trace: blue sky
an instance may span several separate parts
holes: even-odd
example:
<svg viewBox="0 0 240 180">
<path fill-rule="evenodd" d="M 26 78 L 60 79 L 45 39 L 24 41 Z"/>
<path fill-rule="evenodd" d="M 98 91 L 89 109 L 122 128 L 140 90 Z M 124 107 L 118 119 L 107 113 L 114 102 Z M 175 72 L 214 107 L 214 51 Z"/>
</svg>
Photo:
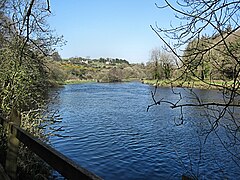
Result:
<svg viewBox="0 0 240 180">
<path fill-rule="evenodd" d="M 150 25 L 155 25 L 155 21 L 160 26 L 168 26 L 172 17 L 171 12 L 160 10 L 154 5 L 162 0 L 81 0 L 51 0 L 51 8 L 53 15 L 49 20 L 51 28 L 55 29 L 58 35 L 63 35 L 65 40 L 67 41 L 67 44 L 58 50 L 62 58 L 66 58 L 78 56 L 83 57 L 98 58 L 102 57 L 107 58 L 120 58 L 125 59 L 132 63 L 148 62 L 151 49 L 162 46 L 162 43 L 155 33 L 151 30 Z"/>
</svg>

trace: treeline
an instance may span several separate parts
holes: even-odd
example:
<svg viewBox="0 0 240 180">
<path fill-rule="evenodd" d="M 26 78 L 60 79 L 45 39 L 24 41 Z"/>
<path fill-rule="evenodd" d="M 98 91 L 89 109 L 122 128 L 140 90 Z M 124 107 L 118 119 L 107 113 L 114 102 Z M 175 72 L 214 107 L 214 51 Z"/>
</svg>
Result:
<svg viewBox="0 0 240 180">
<path fill-rule="evenodd" d="M 114 58 L 105 58 L 93 59 L 78 57 L 74 57 L 76 58 L 62 59 L 57 61 L 53 61 L 55 67 L 61 67 L 56 69 L 52 72 L 56 74 L 55 77 L 56 80 L 59 80 L 59 82 L 66 80 L 93 80 L 99 82 L 116 82 L 123 81 L 131 79 L 135 79 L 144 78 L 145 76 L 144 68 L 144 64 L 130 64 L 127 60 L 123 59 Z"/>
<path fill-rule="evenodd" d="M 183 78 L 195 78 L 202 81 L 209 80 L 207 81 L 217 80 L 226 81 L 230 81 L 234 79 L 238 76 L 239 72 L 240 45 L 240 31 L 232 32 L 230 26 L 226 30 L 212 36 L 211 37 L 207 36 L 203 36 L 196 38 L 189 42 L 184 52 L 182 60 L 182 70 Z"/>
<path fill-rule="evenodd" d="M 152 77 L 147 77 L 148 79 L 167 80 L 172 83 L 177 84 L 181 86 L 178 82 L 196 82 L 196 81 L 205 83 L 206 85 L 218 87 L 215 83 L 228 83 L 237 79 L 240 71 L 239 65 L 240 53 L 240 30 L 234 32 L 229 25 L 226 29 L 219 32 L 210 36 L 204 35 L 190 40 L 187 44 L 185 49 L 182 54 L 177 57 L 171 53 L 156 48 L 151 51 L 151 57 L 148 66 L 153 66 L 150 68 L 153 75 Z"/>
<path fill-rule="evenodd" d="M 89 57 L 73 57 L 66 59 L 62 59 L 58 52 L 54 52 L 52 55 L 52 59 L 55 61 L 67 61 L 75 64 L 94 63 L 99 62 L 99 63 L 116 64 L 120 64 L 124 63 L 129 64 L 129 62 L 127 60 L 119 58 L 102 58 L 102 57 L 98 59 L 92 59 Z"/>
<path fill-rule="evenodd" d="M 146 64 L 142 63 L 138 64 L 139 63 L 131 64 L 126 59 L 111 58 L 107 58 L 91 59 L 87 58 L 77 57 L 66 59 L 62 59 L 57 52 L 53 54 L 52 58 L 53 62 L 52 63 L 53 67 L 50 69 L 53 69 L 52 73 L 53 75 L 52 79 L 54 79 L 58 82 L 63 84 L 65 80 L 91 80 L 99 82 L 117 82 L 133 80 L 141 80 L 145 79 L 154 80 L 160 79 L 161 80 L 167 79 L 171 79 L 176 70 L 176 68 L 173 55 L 164 51 L 160 49 L 156 48 L 151 51 L 151 55 L 150 59 Z"/>
</svg>

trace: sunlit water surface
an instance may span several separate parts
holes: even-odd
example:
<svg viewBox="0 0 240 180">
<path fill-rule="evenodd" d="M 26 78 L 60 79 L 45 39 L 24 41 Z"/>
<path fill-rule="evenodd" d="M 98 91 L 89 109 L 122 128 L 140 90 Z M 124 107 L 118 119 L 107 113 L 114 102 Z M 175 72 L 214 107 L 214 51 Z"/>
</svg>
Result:
<svg viewBox="0 0 240 180">
<path fill-rule="evenodd" d="M 236 179 L 240 178 L 240 168 L 231 160 L 231 156 L 222 146 L 214 135 L 209 136 L 205 144 L 203 144 L 203 137 L 199 136 L 200 127 L 195 125 L 195 122 L 201 122 L 201 126 L 207 125 L 206 120 L 199 112 L 199 108 L 189 108 L 184 110 L 184 120 L 183 125 L 177 125 L 179 122 L 180 113 L 179 109 L 173 110 L 166 104 L 151 107 L 147 113 L 147 106 L 153 103 L 151 96 L 151 91 L 154 91 L 154 87 L 142 84 L 138 82 L 116 84 L 93 83 L 72 85 L 67 85 L 63 88 L 58 89 L 60 95 L 51 107 L 58 110 L 62 118 L 62 123 L 57 125 L 63 126 L 65 131 L 58 133 L 64 136 L 70 136 L 65 138 L 57 137 L 50 138 L 52 146 L 85 168 L 105 179 L 112 179 L 117 180 L 124 179 L 181 179 L 182 174 L 189 175 L 194 175 L 201 179 Z M 167 100 L 176 101 L 180 97 L 173 93 L 171 88 L 158 88 L 156 96 L 157 99 L 164 98 Z M 204 97 L 213 100 L 219 99 L 216 91 L 196 90 Z M 178 92 L 186 93 L 181 89 L 174 89 Z"/>
</svg>

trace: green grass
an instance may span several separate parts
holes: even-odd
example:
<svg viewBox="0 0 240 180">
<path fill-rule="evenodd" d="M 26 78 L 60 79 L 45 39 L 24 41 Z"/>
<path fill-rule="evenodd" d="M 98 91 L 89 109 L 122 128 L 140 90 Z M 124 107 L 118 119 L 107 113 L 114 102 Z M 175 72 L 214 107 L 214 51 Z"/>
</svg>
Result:
<svg viewBox="0 0 240 180">
<path fill-rule="evenodd" d="M 130 78 L 128 79 L 122 79 L 122 82 L 129 82 L 136 81 L 140 81 L 139 78 Z"/>
<path fill-rule="evenodd" d="M 226 87 L 226 86 L 230 87 L 233 83 L 232 81 L 227 81 L 217 80 L 211 81 L 207 80 L 204 82 L 203 82 L 199 80 L 186 81 L 180 80 L 175 81 L 169 80 L 158 80 L 160 81 L 154 80 L 143 80 L 143 83 L 151 85 L 156 86 L 156 85 L 162 87 L 182 87 L 191 88 L 208 89 L 215 89 L 219 88 L 216 86 L 222 86 Z"/>
<path fill-rule="evenodd" d="M 89 80 L 75 79 L 68 79 L 70 80 L 66 80 L 65 83 L 66 84 L 79 84 L 86 83 L 97 82 L 94 80 Z"/>
</svg>

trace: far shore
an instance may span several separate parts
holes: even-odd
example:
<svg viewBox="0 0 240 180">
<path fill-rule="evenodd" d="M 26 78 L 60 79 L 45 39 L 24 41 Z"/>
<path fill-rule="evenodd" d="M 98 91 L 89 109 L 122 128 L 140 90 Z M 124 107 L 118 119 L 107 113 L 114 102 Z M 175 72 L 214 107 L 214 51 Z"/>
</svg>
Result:
<svg viewBox="0 0 240 180">
<path fill-rule="evenodd" d="M 128 82 L 137 81 L 141 81 L 141 80 L 134 78 L 130 79 L 124 79 L 120 81 L 109 82 L 101 81 L 94 79 L 71 79 L 65 80 L 64 84 L 75 84 L 90 83 L 96 82 L 101 83 L 107 83 L 122 82 Z"/>
<path fill-rule="evenodd" d="M 228 86 L 229 87 L 231 86 L 233 82 L 231 81 L 225 82 L 227 81 L 217 80 L 213 80 L 211 81 L 207 80 L 203 82 L 204 81 L 196 80 L 189 81 L 177 80 L 143 80 L 142 82 L 145 84 L 147 84 L 160 87 L 176 87 L 189 88 L 206 89 L 218 89 L 224 86 L 224 87 Z"/>
<path fill-rule="evenodd" d="M 125 79 L 121 81 L 118 82 L 127 82 L 138 81 L 144 83 L 142 84 L 146 84 L 159 87 L 178 87 L 189 88 L 208 89 L 219 89 L 217 88 L 224 85 L 225 86 L 226 86 L 226 82 L 218 80 L 212 81 L 207 81 L 203 82 L 199 80 L 186 81 L 180 80 L 175 81 L 167 80 L 156 80 L 138 79 Z M 65 81 L 64 84 L 76 84 L 89 83 L 98 82 L 100 81 L 93 79 L 69 79 Z M 232 83 L 232 81 L 230 81 L 227 83 L 230 87 Z M 112 83 L 110 82 L 99 82 L 101 83 Z"/>
<path fill-rule="evenodd" d="M 98 82 L 96 80 L 92 79 L 67 79 L 69 80 L 65 80 L 64 84 L 78 84 L 87 83 Z"/>
</svg>

